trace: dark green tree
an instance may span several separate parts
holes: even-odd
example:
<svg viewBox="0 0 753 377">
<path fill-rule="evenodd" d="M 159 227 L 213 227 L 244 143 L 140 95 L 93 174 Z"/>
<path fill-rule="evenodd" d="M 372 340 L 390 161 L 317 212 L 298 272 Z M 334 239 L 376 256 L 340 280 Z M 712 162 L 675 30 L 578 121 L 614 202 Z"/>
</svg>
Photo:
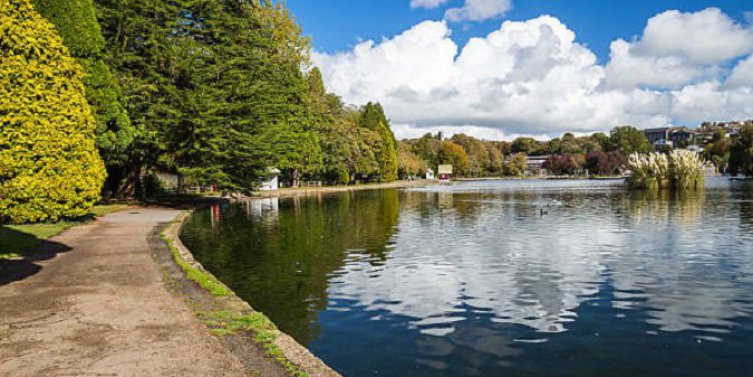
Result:
<svg viewBox="0 0 753 377">
<path fill-rule="evenodd" d="M 391 130 L 389 122 L 380 103 L 376 103 L 368 102 L 361 111 L 361 115 L 358 123 L 360 128 L 374 132 L 379 136 L 368 145 L 372 148 L 378 167 L 377 172 L 377 180 L 389 182 L 397 179 L 398 164 L 397 161 L 397 143 Z"/>
<path fill-rule="evenodd" d="M 741 173 L 749 177 L 753 176 L 753 123 L 748 123 L 742 127 L 733 144 L 730 151 L 730 159 L 729 163 L 731 172 L 735 175 Z"/>
<path fill-rule="evenodd" d="M 100 31 L 100 26 L 97 20 L 92 0 L 34 0 L 35 8 L 50 21 L 54 24 L 71 54 L 83 67 L 86 75 L 84 81 L 86 98 L 94 113 L 97 125 L 97 145 L 109 172 L 105 191 L 117 191 L 121 183 L 118 179 L 123 176 L 120 171 L 128 161 L 128 152 L 138 130 L 132 126 L 124 104 L 124 100 L 119 83 L 104 60 L 105 41 Z"/>
<path fill-rule="evenodd" d="M 624 155 L 628 155 L 634 153 L 648 153 L 654 150 L 643 132 L 631 126 L 621 126 L 612 130 L 609 143 L 609 151 L 616 150 L 620 152 Z"/>
</svg>

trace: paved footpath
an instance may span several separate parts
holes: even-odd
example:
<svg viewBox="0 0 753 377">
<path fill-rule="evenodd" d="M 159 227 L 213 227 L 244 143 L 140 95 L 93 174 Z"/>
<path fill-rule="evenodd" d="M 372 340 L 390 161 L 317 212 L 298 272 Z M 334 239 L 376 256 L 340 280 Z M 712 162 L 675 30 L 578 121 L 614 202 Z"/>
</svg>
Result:
<svg viewBox="0 0 753 377">
<path fill-rule="evenodd" d="M 153 259 L 147 237 L 157 225 L 171 221 L 179 211 L 159 208 L 131 208 L 107 216 L 91 224 L 70 229 L 50 240 L 71 247 L 70 251 L 59 254 L 53 259 L 39 263 L 41 271 L 22 280 L 0 286 L 0 376 L 244 376 L 244 368 L 216 338 L 212 337 L 183 302 L 165 289 L 162 272 Z"/>
</svg>

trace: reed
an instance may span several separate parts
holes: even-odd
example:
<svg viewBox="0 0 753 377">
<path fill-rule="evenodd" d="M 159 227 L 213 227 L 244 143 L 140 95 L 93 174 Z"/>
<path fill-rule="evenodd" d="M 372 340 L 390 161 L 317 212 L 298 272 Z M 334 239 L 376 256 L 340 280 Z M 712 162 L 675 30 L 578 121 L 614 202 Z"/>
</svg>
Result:
<svg viewBox="0 0 753 377">
<path fill-rule="evenodd" d="M 704 183 L 704 164 L 699 154 L 686 150 L 674 150 L 669 155 L 660 153 L 640 154 L 635 153 L 629 156 L 628 165 L 631 173 L 628 179 L 629 186 L 634 189 L 659 190 L 675 189 L 680 190 L 688 190 L 702 188 Z"/>
</svg>

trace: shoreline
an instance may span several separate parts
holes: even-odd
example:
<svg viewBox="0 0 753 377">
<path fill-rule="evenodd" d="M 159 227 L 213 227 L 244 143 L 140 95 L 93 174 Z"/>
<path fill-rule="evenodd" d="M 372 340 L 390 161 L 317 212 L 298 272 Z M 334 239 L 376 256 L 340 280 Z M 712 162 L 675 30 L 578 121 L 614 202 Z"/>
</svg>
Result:
<svg viewBox="0 0 753 377">
<path fill-rule="evenodd" d="M 339 186 L 302 187 L 296 188 L 284 188 L 276 190 L 264 191 L 258 191 L 248 198 L 252 199 L 261 198 L 283 197 L 302 196 L 323 193 L 355 191 L 399 188 L 426 187 L 440 184 L 440 182 L 435 180 L 424 180 L 415 180 L 411 181 L 403 180 L 386 183 L 370 183 L 357 185 Z"/>
<path fill-rule="evenodd" d="M 199 288 L 209 294 L 210 305 L 214 313 L 222 313 L 221 323 L 228 322 L 232 324 L 234 318 L 241 319 L 254 318 L 257 325 L 249 325 L 241 333 L 231 332 L 225 333 L 226 329 L 218 325 L 211 319 L 203 318 L 205 323 L 216 336 L 226 338 L 228 344 L 240 341 L 253 341 L 255 345 L 265 349 L 268 357 L 276 360 L 278 364 L 292 375 L 303 375 L 313 377 L 341 377 L 341 375 L 313 354 L 310 350 L 276 327 L 274 323 L 262 313 L 257 311 L 210 272 L 205 269 L 202 264 L 195 259 L 191 251 L 180 241 L 180 233 L 187 220 L 191 217 L 195 209 L 183 210 L 170 224 L 163 228 L 160 234 L 162 240 L 172 252 L 175 264 L 179 266 L 184 276 L 196 282 Z M 235 356 L 245 363 L 245 359 L 255 357 L 248 353 L 248 347 L 228 347 Z M 211 282 L 209 286 L 190 277 L 194 274 L 202 275 L 201 279 L 205 279 Z M 260 335 L 274 338 L 270 341 L 266 342 L 259 341 Z M 208 313 L 193 313 L 200 319 Z"/>
</svg>

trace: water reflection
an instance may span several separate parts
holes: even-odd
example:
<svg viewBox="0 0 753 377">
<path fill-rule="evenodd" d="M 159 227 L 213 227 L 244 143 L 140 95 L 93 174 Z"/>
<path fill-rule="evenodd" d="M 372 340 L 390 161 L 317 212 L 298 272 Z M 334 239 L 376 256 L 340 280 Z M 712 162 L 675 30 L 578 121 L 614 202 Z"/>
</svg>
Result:
<svg viewBox="0 0 753 377">
<path fill-rule="evenodd" d="M 753 367 L 753 279 L 753 193 L 751 186 L 711 180 L 706 190 L 682 195 L 634 193 L 623 190 L 613 182 L 571 182 L 517 181 L 474 183 L 405 191 L 385 190 L 246 203 L 221 209 L 221 222 L 214 221 L 214 211 L 199 212 L 188 224 L 182 237 L 202 262 L 245 298 L 345 375 L 534 375 L 608 375 L 705 376 L 736 376 Z M 684 365 L 669 367 L 679 359 L 688 360 Z"/>
</svg>

